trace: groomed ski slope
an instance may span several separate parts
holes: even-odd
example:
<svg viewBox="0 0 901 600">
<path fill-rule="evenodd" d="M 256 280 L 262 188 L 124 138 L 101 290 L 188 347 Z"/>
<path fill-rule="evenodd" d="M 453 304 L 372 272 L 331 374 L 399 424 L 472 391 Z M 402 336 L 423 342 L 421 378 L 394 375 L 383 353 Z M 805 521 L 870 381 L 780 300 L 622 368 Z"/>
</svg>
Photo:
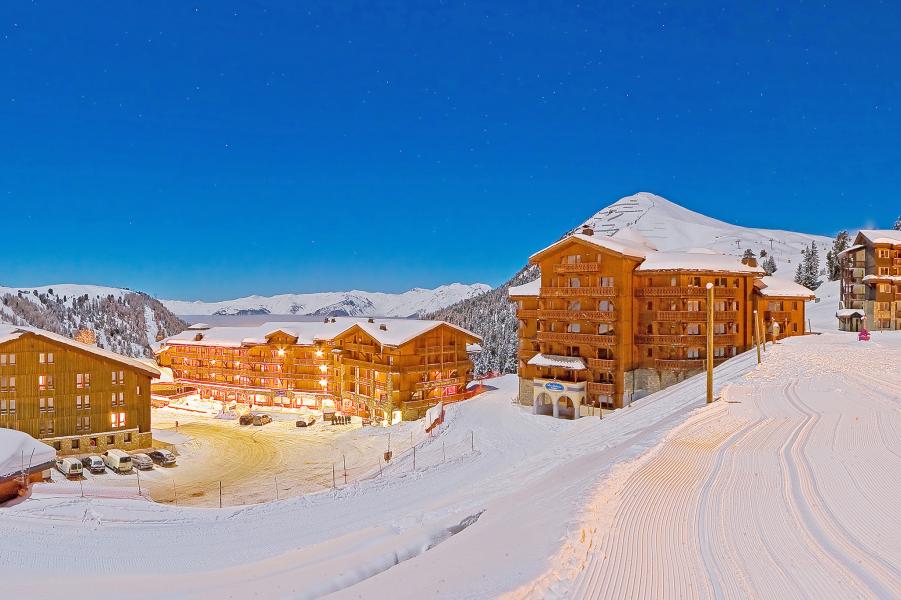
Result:
<svg viewBox="0 0 901 600">
<path fill-rule="evenodd" d="M 414 472 L 409 457 L 394 462 L 383 476 L 332 491 L 238 509 L 187 509 L 129 500 L 54 498 L 49 485 L 28 502 L 0 511 L 0 537 L 15 543 L 0 545 L 0 570 L 7 592 L 46 597 L 78 589 L 109 595 L 127 588 L 130 598 L 312 598 L 327 595 L 334 598 L 703 597 L 714 596 L 832 597 L 898 595 L 898 511 L 899 374 L 885 367 L 901 360 L 901 335 L 879 334 L 867 346 L 846 333 L 792 339 L 767 354 L 764 366 L 757 370 L 754 353 L 746 353 L 717 367 L 717 387 L 731 403 L 703 406 L 703 377 L 691 379 L 600 420 L 588 418 L 574 422 L 534 416 L 510 402 L 517 386 L 513 376 L 494 380 L 499 389 L 449 409 L 447 429 L 420 448 L 423 453 L 473 443 L 476 451 Z"/>
<path fill-rule="evenodd" d="M 588 517 L 552 562 L 558 564 L 519 596 L 539 598 L 901 598 L 901 334 L 878 334 L 871 343 L 860 343 L 847 334 L 787 340 L 768 353 L 766 365 L 725 390 L 724 401 L 701 411 L 667 435 L 666 441 L 651 453 L 620 468 L 588 505 Z"/>
</svg>

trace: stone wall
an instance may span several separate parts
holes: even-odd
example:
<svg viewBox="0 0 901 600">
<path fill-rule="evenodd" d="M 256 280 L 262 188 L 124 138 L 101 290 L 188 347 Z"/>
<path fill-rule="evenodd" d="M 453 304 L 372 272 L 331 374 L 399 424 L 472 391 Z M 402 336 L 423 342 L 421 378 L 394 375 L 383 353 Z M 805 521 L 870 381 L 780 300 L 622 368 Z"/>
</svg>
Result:
<svg viewBox="0 0 901 600">
<path fill-rule="evenodd" d="M 136 429 L 122 431 L 91 434 L 83 436 L 74 436 L 46 439 L 41 440 L 57 449 L 58 455 L 95 454 L 101 454 L 107 450 L 115 448 L 128 451 L 136 451 L 153 447 L 152 433 L 148 432 L 141 433 Z"/>
<path fill-rule="evenodd" d="M 534 402 L 534 388 L 532 380 L 519 377 L 519 396 L 518 394 L 519 403 L 526 406 L 532 407 Z"/>
</svg>

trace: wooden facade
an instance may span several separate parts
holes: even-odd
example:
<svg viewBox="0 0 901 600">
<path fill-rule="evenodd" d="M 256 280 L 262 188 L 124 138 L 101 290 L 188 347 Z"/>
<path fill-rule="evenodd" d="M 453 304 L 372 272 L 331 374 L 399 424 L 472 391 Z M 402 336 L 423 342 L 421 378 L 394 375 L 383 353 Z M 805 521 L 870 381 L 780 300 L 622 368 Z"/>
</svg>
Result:
<svg viewBox="0 0 901 600">
<path fill-rule="evenodd" d="M 150 387 L 152 378 L 160 376 L 157 370 L 140 362 L 70 340 L 61 336 L 38 330 L 13 328 L 0 342 L 0 426 L 20 430 L 52 446 L 62 454 L 101 452 L 109 448 L 137 449 L 151 446 L 150 419 Z"/>
<path fill-rule="evenodd" d="M 228 343 L 223 342 L 223 329 L 238 330 L 242 328 L 216 328 L 167 339 L 158 355 L 160 365 L 172 368 L 175 381 L 198 388 L 202 396 L 230 402 L 334 410 L 391 423 L 418 418 L 439 401 L 451 402 L 463 399 L 473 368 L 467 347 L 481 340 L 472 333 L 442 322 L 395 319 L 330 319 L 321 323 L 265 324 L 260 338 L 238 336 L 231 330 Z"/>
<path fill-rule="evenodd" d="M 759 289 L 763 271 L 732 258 L 710 253 L 661 253 L 634 236 L 617 240 L 588 231 L 566 238 L 531 257 L 530 262 L 541 267 L 541 280 L 510 289 L 510 298 L 517 303 L 520 345 L 519 350 L 520 402 L 534 407 L 535 413 L 575 417 L 596 414 L 603 408 L 620 408 L 630 400 L 659 389 L 704 369 L 706 362 L 706 284 L 714 285 L 714 362 L 722 362 L 753 345 L 753 310 L 759 308 L 763 327 L 774 321 L 780 321 L 781 337 L 804 333 L 804 302 L 796 297 L 771 297 L 763 304 Z"/>
<path fill-rule="evenodd" d="M 841 304 L 838 316 L 842 329 L 858 329 L 862 323 L 851 324 L 850 320 L 862 314 L 863 325 L 871 329 L 890 330 L 901 330 L 901 232 L 892 230 L 862 230 L 858 234 L 852 247 L 840 254 L 843 265 L 841 283 Z"/>
</svg>

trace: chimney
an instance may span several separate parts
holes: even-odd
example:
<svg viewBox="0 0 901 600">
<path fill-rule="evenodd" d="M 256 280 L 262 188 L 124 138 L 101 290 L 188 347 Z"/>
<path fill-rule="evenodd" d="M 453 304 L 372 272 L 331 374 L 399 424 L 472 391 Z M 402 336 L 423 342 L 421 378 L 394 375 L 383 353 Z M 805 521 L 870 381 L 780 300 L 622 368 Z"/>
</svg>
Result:
<svg viewBox="0 0 901 600">
<path fill-rule="evenodd" d="M 203 334 L 201 333 L 197 333 L 194 337 L 194 341 L 201 341 L 203 338 Z"/>
<path fill-rule="evenodd" d="M 387 331 L 387 325 L 385 324 L 381 324 L 379 328 L 379 329 L 383 331 Z"/>
<path fill-rule="evenodd" d="M 589 236 L 593 236 L 594 232 L 592 228 L 586 225 L 587 226 L 583 226 L 581 233 L 582 235 Z"/>
</svg>

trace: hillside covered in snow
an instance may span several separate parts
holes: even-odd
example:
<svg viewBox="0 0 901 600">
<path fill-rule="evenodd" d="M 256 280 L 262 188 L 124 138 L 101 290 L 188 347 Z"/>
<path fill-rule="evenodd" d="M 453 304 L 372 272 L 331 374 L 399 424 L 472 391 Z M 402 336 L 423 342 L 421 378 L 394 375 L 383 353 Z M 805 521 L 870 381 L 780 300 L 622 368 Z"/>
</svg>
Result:
<svg viewBox="0 0 901 600">
<path fill-rule="evenodd" d="M 215 302 L 167 300 L 161 301 L 169 310 L 178 315 L 252 315 L 256 314 L 340 316 L 416 317 L 483 294 L 491 289 L 489 285 L 453 283 L 432 289 L 415 288 L 399 294 L 359 291 L 277 295 L 269 297 L 256 295 L 238 299 Z"/>
<path fill-rule="evenodd" d="M 641 192 L 620 199 L 597 212 L 572 230 L 562 233 L 562 237 L 581 231 L 583 227 L 590 227 L 596 235 L 613 235 L 626 228 L 638 231 L 660 250 L 669 251 L 703 248 L 740 258 L 748 248 L 760 259 L 764 254 L 774 259 L 779 277 L 791 279 L 805 249 L 815 242 L 822 261 L 833 241 L 828 237 L 780 230 L 758 229 L 730 224 L 690 210 L 655 194 Z M 517 325 L 514 305 L 506 298 L 509 285 L 518 285 L 541 276 L 536 266 L 523 268 L 510 280 L 492 292 L 478 298 L 463 301 L 425 316 L 446 320 L 469 329 L 483 337 L 485 351 L 476 363 L 476 373 L 495 372 L 515 372 L 518 341 L 516 337 Z M 835 310 L 821 305 L 821 311 Z"/>
<path fill-rule="evenodd" d="M 0 322 L 36 327 L 70 337 L 81 329 L 91 330 L 99 347 L 133 357 L 151 357 L 150 345 L 159 338 L 174 335 L 187 326 L 158 301 L 143 293 L 120 288 L 88 285 L 61 284 L 29 288 L 0 287 Z"/>
</svg>

